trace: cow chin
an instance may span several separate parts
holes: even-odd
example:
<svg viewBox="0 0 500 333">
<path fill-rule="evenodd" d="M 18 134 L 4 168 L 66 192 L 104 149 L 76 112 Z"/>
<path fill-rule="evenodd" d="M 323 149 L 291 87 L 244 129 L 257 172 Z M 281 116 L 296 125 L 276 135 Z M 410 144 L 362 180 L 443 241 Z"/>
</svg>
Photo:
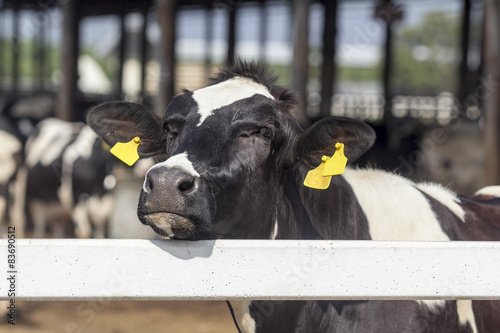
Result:
<svg viewBox="0 0 500 333">
<path fill-rule="evenodd" d="M 173 237 L 181 239 L 189 238 L 194 235 L 196 231 L 196 227 L 194 221 L 188 218 L 174 213 L 162 212 L 157 212 L 143 215 L 139 215 L 139 219 L 143 224 L 148 225 L 158 234 L 162 236 Z"/>
</svg>

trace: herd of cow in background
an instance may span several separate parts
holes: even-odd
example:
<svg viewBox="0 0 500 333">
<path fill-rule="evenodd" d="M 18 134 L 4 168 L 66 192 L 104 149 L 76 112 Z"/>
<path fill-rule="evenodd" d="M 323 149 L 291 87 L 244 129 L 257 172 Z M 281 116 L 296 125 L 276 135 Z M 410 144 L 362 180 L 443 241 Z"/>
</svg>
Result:
<svg viewBox="0 0 500 333">
<path fill-rule="evenodd" d="M 42 93 L 13 99 L 0 106 L 0 140 L 2 147 L 0 154 L 0 226 L 9 223 L 16 226 L 19 235 L 34 237 L 108 237 L 109 222 L 114 205 L 111 193 L 116 183 L 113 170 L 118 161 L 108 153 L 109 149 L 83 122 L 70 123 L 54 118 L 55 95 Z M 381 167 L 397 171 L 405 176 L 415 177 L 419 180 L 431 180 L 453 185 L 459 193 L 471 195 L 475 191 L 481 175 L 482 146 L 477 144 L 475 126 L 469 126 L 456 137 L 457 129 L 447 134 L 452 139 L 429 148 L 427 143 L 432 132 L 428 131 L 419 138 L 413 134 L 401 139 L 401 150 L 396 158 L 386 158 L 382 155 L 385 133 L 376 125 L 377 144 L 360 163 L 370 164 L 374 162 Z M 418 149 L 418 162 L 403 158 Z M 463 149 L 473 144 L 474 149 Z M 141 171 L 134 173 L 142 178 Z M 463 150 L 470 153 L 464 155 Z"/>
<path fill-rule="evenodd" d="M 88 126 L 82 122 L 66 122 L 53 117 L 54 96 L 40 94 L 14 100 L 5 104 L 0 115 L 0 141 L 2 145 L 0 152 L 0 225 L 10 224 L 16 227 L 17 237 L 54 237 L 103 238 L 107 236 L 107 226 L 113 207 L 113 198 L 111 192 L 116 183 L 113 171 L 115 161 L 108 151 L 109 150 Z"/>
</svg>

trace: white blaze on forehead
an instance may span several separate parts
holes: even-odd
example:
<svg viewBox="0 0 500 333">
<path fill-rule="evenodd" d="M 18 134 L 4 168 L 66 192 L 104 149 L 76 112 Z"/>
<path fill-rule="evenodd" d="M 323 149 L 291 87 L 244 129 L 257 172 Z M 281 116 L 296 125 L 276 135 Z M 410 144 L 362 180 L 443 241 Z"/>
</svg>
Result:
<svg viewBox="0 0 500 333">
<path fill-rule="evenodd" d="M 180 169 L 189 174 L 195 177 L 200 177 L 199 173 L 195 169 L 192 163 L 188 158 L 188 154 L 184 152 L 173 156 L 163 162 L 153 165 L 146 173 L 145 182 L 144 180 L 143 189 L 146 193 L 147 191 L 146 182 L 147 176 L 150 171 L 154 169 L 163 167 L 168 168 L 175 168 Z"/>
<path fill-rule="evenodd" d="M 201 125 L 206 118 L 213 114 L 214 110 L 216 110 L 240 100 L 248 98 L 253 96 L 259 94 L 274 100 L 274 98 L 266 87 L 248 78 L 240 77 L 235 77 L 217 84 L 194 91 L 192 96 L 198 105 L 198 111 L 200 115 L 200 120 L 198 126 Z"/>
</svg>

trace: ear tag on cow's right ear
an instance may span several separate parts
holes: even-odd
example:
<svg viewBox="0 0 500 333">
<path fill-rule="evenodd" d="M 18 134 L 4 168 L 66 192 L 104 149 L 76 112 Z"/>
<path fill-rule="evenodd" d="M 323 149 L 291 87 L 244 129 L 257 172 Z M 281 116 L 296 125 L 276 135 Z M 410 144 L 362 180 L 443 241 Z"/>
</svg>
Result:
<svg viewBox="0 0 500 333">
<path fill-rule="evenodd" d="M 324 167 L 323 176 L 330 176 L 339 175 L 343 173 L 345 169 L 347 163 L 347 159 L 344 154 L 344 143 L 335 143 L 336 150 L 333 156 L 326 162 Z"/>
<path fill-rule="evenodd" d="M 308 172 L 305 179 L 303 184 L 308 187 L 316 189 L 326 189 L 329 187 L 331 180 L 331 176 L 323 176 L 325 167 L 330 158 L 327 156 L 322 156 L 322 163 L 316 168 Z"/>
<path fill-rule="evenodd" d="M 130 141 L 125 143 L 119 142 L 114 145 L 111 149 L 110 152 L 126 164 L 132 166 L 139 158 L 137 151 L 139 145 L 141 141 L 139 137 L 136 137 Z"/>
</svg>

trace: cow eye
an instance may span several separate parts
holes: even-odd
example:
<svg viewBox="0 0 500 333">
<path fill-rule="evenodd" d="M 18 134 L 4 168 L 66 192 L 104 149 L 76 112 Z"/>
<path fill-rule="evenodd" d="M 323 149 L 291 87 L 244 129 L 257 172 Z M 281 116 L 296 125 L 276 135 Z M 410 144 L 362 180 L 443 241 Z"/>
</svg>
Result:
<svg viewBox="0 0 500 333">
<path fill-rule="evenodd" d="M 273 135 L 273 131 L 270 128 L 266 127 L 262 127 L 260 130 L 260 135 L 268 139 L 272 139 Z"/>
<path fill-rule="evenodd" d="M 163 128 L 163 129 L 165 133 L 170 133 L 171 131 L 170 127 L 169 127 L 168 123 L 164 123 Z"/>
</svg>

